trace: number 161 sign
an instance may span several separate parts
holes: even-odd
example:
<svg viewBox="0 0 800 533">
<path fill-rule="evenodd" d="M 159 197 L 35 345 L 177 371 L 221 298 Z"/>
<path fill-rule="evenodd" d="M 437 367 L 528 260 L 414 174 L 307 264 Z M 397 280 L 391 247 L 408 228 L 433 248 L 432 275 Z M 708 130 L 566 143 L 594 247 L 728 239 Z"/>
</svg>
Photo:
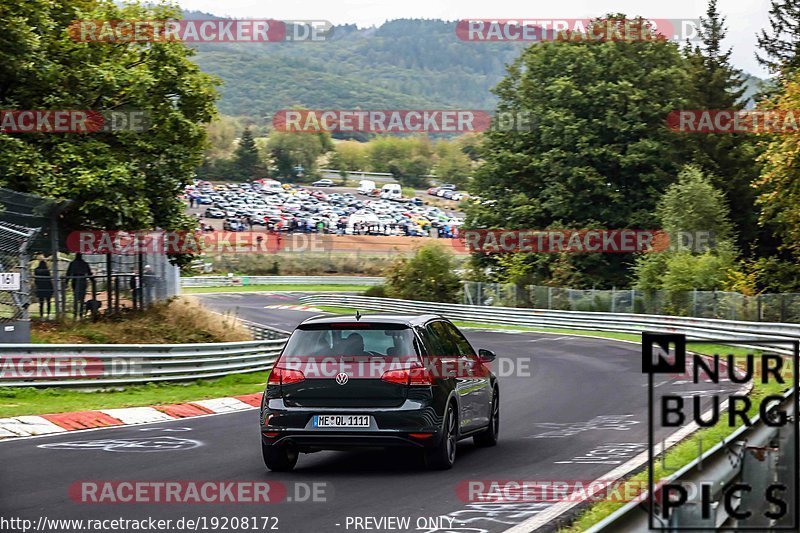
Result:
<svg viewBox="0 0 800 533">
<path fill-rule="evenodd" d="M 0 290 L 7 291 L 16 291 L 21 289 L 20 273 L 6 273 L 0 272 Z"/>
</svg>

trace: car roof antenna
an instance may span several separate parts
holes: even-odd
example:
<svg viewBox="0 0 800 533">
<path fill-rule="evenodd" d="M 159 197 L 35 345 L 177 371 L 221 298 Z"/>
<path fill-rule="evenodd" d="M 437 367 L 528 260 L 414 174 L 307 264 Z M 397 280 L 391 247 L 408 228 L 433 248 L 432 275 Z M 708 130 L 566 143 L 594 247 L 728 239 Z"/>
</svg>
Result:
<svg viewBox="0 0 800 533">
<path fill-rule="evenodd" d="M 361 317 L 359 310 L 356 310 L 355 317 L 357 321 L 359 321 Z"/>
</svg>

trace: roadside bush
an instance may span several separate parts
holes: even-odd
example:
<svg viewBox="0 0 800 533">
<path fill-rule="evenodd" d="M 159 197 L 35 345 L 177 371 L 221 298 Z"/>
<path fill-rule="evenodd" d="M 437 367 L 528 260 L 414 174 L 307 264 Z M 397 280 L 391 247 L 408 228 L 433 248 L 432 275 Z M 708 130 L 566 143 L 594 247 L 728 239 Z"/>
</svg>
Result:
<svg viewBox="0 0 800 533">
<path fill-rule="evenodd" d="M 156 304 L 144 311 L 133 311 L 117 316 L 102 318 L 97 321 L 79 321 L 67 320 L 60 323 L 36 322 L 32 323 L 32 341 L 38 343 L 137 344 L 159 344 L 215 342 L 233 342 L 251 340 L 252 336 L 234 316 L 216 314 L 201 305 L 194 297 L 182 297 Z"/>
<path fill-rule="evenodd" d="M 370 287 L 364 291 L 363 295 L 370 297 L 386 297 L 386 288 L 382 285 L 376 285 Z"/>
<path fill-rule="evenodd" d="M 395 261 L 386 271 L 386 293 L 388 297 L 414 300 L 446 302 L 457 302 L 461 286 L 459 277 L 453 272 L 455 265 L 454 256 L 438 244 L 429 244 L 419 248 L 412 258 L 402 258 Z"/>
</svg>

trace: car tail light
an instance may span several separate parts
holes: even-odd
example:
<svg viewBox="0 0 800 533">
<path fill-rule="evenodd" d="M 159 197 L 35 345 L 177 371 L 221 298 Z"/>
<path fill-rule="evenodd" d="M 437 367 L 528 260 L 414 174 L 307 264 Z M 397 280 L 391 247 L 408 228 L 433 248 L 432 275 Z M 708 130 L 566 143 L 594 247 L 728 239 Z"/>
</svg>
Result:
<svg viewBox="0 0 800 533">
<path fill-rule="evenodd" d="M 270 374 L 268 380 L 268 385 L 274 385 L 291 384 L 304 381 L 305 377 L 302 371 L 275 367 Z"/>
<path fill-rule="evenodd" d="M 433 383 L 432 376 L 426 367 L 413 367 L 405 369 L 388 371 L 383 374 L 381 378 L 385 382 L 414 386 L 431 386 Z"/>
</svg>

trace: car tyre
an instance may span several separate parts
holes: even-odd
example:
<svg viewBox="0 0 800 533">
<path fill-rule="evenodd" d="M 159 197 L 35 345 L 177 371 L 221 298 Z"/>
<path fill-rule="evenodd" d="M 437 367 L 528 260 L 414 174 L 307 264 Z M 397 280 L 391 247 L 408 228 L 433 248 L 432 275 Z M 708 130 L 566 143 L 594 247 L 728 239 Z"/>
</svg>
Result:
<svg viewBox="0 0 800 533">
<path fill-rule="evenodd" d="M 298 459 L 299 453 L 295 447 L 286 444 L 276 445 L 268 445 L 262 443 L 262 453 L 265 465 L 270 471 L 283 472 L 292 470 L 295 466 Z"/>
<path fill-rule="evenodd" d="M 476 446 L 483 447 L 491 447 L 497 444 L 499 436 L 499 424 L 500 420 L 499 405 L 499 392 L 497 388 L 495 388 L 493 394 L 491 408 L 491 413 L 489 426 L 483 431 L 477 434 L 473 437 L 473 441 Z"/>
<path fill-rule="evenodd" d="M 455 461 L 456 449 L 458 437 L 457 433 L 458 426 L 456 413 L 452 403 L 450 403 L 445 414 L 442 437 L 440 441 L 436 446 L 426 450 L 425 455 L 425 463 L 428 468 L 434 470 L 444 470 L 452 468 Z"/>
</svg>

